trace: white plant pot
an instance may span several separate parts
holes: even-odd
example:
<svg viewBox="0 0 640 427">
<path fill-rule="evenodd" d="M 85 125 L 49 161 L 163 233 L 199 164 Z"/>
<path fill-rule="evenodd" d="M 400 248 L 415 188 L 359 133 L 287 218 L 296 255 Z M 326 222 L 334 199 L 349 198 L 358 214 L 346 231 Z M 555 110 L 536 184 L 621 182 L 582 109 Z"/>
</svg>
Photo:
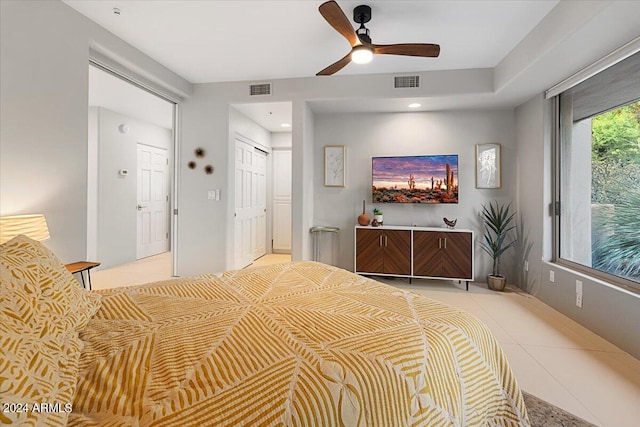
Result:
<svg viewBox="0 0 640 427">
<path fill-rule="evenodd" d="M 380 224 L 383 223 L 383 215 L 374 215 L 374 219 Z"/>
</svg>

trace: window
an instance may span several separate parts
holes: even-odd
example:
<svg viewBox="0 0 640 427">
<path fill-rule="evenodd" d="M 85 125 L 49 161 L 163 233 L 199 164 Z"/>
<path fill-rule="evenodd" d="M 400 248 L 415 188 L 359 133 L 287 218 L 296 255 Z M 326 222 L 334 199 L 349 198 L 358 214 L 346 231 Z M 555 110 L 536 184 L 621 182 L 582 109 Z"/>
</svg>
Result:
<svg viewBox="0 0 640 427">
<path fill-rule="evenodd" d="M 557 118 L 559 124 L 556 177 L 559 207 L 556 231 L 556 257 L 558 261 L 627 288 L 640 290 L 640 52 L 624 60 L 559 94 Z"/>
</svg>

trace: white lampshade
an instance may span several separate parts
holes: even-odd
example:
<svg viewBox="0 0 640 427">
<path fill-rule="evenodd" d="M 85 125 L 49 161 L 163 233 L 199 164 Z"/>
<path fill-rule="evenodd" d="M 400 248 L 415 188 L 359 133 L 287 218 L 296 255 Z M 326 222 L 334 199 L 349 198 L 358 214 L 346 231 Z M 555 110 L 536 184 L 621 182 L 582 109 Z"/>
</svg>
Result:
<svg viewBox="0 0 640 427">
<path fill-rule="evenodd" d="M 368 63 L 372 60 L 373 54 L 372 50 L 364 46 L 357 46 L 352 49 L 351 58 L 354 63 L 360 64 L 364 64 Z"/>
<path fill-rule="evenodd" d="M 49 239 L 50 235 L 45 217 L 41 214 L 34 214 L 30 215 L 21 215 L 0 217 L 0 245 L 10 240 L 17 235 L 24 235 L 32 239 L 40 241 Z"/>
</svg>

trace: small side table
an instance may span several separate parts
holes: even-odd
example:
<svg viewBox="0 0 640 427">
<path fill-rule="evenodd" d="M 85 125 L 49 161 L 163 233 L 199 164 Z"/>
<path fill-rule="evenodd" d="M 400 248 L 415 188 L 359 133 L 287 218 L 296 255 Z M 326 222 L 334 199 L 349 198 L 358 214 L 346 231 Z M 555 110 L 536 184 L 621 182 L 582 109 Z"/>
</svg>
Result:
<svg viewBox="0 0 640 427">
<path fill-rule="evenodd" d="M 331 258 L 330 263 L 333 264 L 334 262 L 334 243 L 333 236 L 338 236 L 339 228 L 331 226 L 314 226 L 309 229 L 313 239 L 313 261 L 321 261 L 321 238 L 324 233 L 328 233 L 332 236 L 331 247 Z"/>
<path fill-rule="evenodd" d="M 80 273 L 81 278 L 82 282 L 83 288 L 87 289 L 86 288 L 83 272 L 86 271 L 88 279 L 89 286 L 89 290 L 91 290 L 91 285 L 90 270 L 102 264 L 98 262 L 92 262 L 82 261 L 80 262 L 76 262 L 64 265 L 71 274 Z"/>
</svg>

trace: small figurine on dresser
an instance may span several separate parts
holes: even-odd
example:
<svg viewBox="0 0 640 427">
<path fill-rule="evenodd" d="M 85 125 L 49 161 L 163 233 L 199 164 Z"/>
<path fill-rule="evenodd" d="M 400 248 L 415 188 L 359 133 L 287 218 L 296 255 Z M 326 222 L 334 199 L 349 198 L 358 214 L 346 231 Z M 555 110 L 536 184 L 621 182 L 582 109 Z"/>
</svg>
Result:
<svg viewBox="0 0 640 427">
<path fill-rule="evenodd" d="M 448 228 L 453 229 L 455 226 L 457 222 L 457 219 L 451 220 L 450 220 L 445 217 L 444 216 L 443 220 Z"/>
</svg>

